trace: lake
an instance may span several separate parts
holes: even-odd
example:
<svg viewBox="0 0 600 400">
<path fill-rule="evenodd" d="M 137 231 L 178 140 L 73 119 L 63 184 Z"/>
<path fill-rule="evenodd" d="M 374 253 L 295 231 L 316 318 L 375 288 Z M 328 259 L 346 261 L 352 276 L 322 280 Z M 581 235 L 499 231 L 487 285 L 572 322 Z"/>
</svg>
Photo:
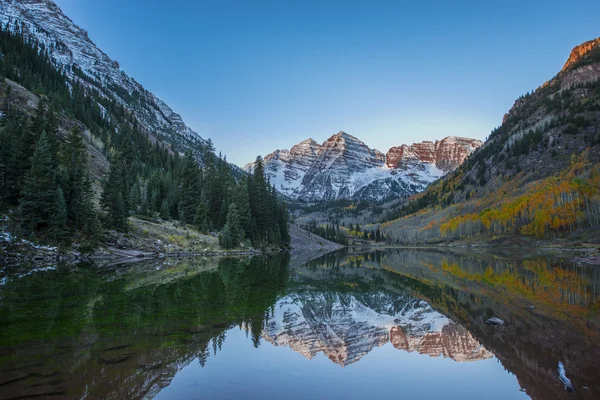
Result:
<svg viewBox="0 0 600 400">
<path fill-rule="evenodd" d="M 600 399 L 600 268 L 575 264 L 565 257 L 534 252 L 517 256 L 510 250 L 496 252 L 413 250 L 397 249 L 384 251 L 332 253 L 312 261 L 293 259 L 286 255 L 248 259 L 167 259 L 125 264 L 17 265 L 4 267 L 0 275 L 0 399 L 145 399 L 371 399 L 375 398 L 432 399 Z M 558 361 L 563 363 L 576 391 L 568 394 L 558 375 Z M 501 318 L 506 324 L 495 327 L 484 322 L 491 317 Z"/>
</svg>

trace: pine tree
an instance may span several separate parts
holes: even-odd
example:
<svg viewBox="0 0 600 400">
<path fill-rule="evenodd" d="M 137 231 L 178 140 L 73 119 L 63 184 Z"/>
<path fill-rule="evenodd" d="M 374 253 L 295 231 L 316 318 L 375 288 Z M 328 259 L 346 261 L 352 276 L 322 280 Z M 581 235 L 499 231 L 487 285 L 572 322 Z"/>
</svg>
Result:
<svg viewBox="0 0 600 400">
<path fill-rule="evenodd" d="M 107 223 L 108 227 L 121 231 L 127 231 L 127 223 L 128 213 L 123 194 L 124 189 L 123 168 L 123 160 L 119 158 L 114 160 L 111 166 L 108 178 L 103 185 L 103 191 L 101 199 L 101 205 L 107 214 Z"/>
<path fill-rule="evenodd" d="M 44 100 L 39 100 L 34 114 L 30 121 L 28 132 L 28 135 L 26 135 L 27 144 L 31 152 L 35 151 L 36 144 L 44 131 L 45 133 L 45 110 L 46 108 Z M 47 134 L 47 139 L 49 143 L 51 142 Z"/>
<path fill-rule="evenodd" d="M 27 133 L 28 127 L 27 117 L 21 112 L 10 108 L 5 118 L 5 126 L 2 130 L 2 142 L 4 151 L 2 153 L 2 170 L 3 176 L 2 195 L 6 202 L 11 205 L 17 205 L 23 188 L 23 183 L 24 177 L 30 166 L 30 158 L 33 154 L 29 152 L 29 146 L 26 139 L 30 135 Z"/>
<path fill-rule="evenodd" d="M 253 235 L 253 240 L 259 244 L 268 241 L 268 236 L 270 213 L 269 190 L 264 173 L 264 165 L 260 155 L 256 160 L 254 165 L 253 174 L 249 182 L 249 190 L 250 206 L 253 219 L 254 230 Z"/>
<path fill-rule="evenodd" d="M 56 115 L 54 111 L 51 107 L 48 107 L 48 110 L 46 111 L 45 118 L 44 130 L 46 133 L 50 144 L 51 150 L 54 155 L 58 156 L 60 148 L 60 140 L 59 136 L 58 123 Z"/>
<path fill-rule="evenodd" d="M 243 239 L 243 230 L 240 224 L 239 215 L 237 208 L 235 204 L 231 204 L 227 216 L 227 220 L 219 236 L 220 244 L 226 249 L 238 247 L 240 243 Z"/>
<path fill-rule="evenodd" d="M 208 216 L 208 207 L 205 197 L 201 198 L 195 213 L 195 220 L 194 222 L 199 231 L 206 233 L 210 230 L 210 222 Z"/>
<path fill-rule="evenodd" d="M 49 228 L 50 234 L 52 239 L 55 243 L 64 244 L 68 243 L 69 239 L 69 233 L 67 227 L 67 208 L 62 189 L 59 186 L 54 192 L 52 212 L 50 219 Z"/>
<path fill-rule="evenodd" d="M 171 219 L 171 214 L 170 207 L 169 203 L 167 199 L 164 199 L 161 205 L 160 214 L 162 219 L 167 221 Z"/>
<path fill-rule="evenodd" d="M 245 176 L 234 188 L 232 196 L 232 201 L 236 206 L 239 212 L 240 224 L 244 232 L 245 236 L 250 237 L 251 233 L 251 227 L 252 217 L 250 207 L 250 203 L 248 189 L 247 179 Z"/>
<path fill-rule="evenodd" d="M 180 186 L 181 196 L 180 210 L 181 218 L 181 222 L 186 223 L 193 223 L 196 213 L 201 193 L 201 175 L 199 167 L 191 152 L 187 150 L 183 163 L 181 175 L 181 182 Z"/>
<path fill-rule="evenodd" d="M 147 214 L 148 210 L 148 205 L 142 201 L 142 188 L 141 190 L 140 185 L 137 181 L 136 183 L 134 183 L 129 192 L 130 208 L 133 213 Z"/>
<path fill-rule="evenodd" d="M 28 233 L 32 234 L 39 229 L 47 227 L 49 223 L 54 203 L 54 193 L 56 189 L 56 172 L 53 168 L 53 163 L 50 146 L 46 134 L 42 133 L 34 152 L 31 162 L 31 168 L 27 173 L 24 180 L 24 184 L 21 196 L 20 209 L 23 221 L 24 230 Z"/>
<path fill-rule="evenodd" d="M 283 247 L 288 247 L 291 240 L 289 232 L 289 214 L 287 208 L 283 202 L 279 205 L 278 218 L 278 225 L 280 232 L 281 244 L 279 244 Z"/>
<path fill-rule="evenodd" d="M 63 158 L 62 162 L 64 170 L 64 174 L 65 199 L 67 206 L 69 222 L 72 228 L 77 231 L 85 227 L 90 220 L 93 209 L 91 201 L 91 184 L 88 176 L 86 147 L 81 133 L 77 128 L 73 128 L 70 132 L 66 143 L 63 150 Z"/>
</svg>

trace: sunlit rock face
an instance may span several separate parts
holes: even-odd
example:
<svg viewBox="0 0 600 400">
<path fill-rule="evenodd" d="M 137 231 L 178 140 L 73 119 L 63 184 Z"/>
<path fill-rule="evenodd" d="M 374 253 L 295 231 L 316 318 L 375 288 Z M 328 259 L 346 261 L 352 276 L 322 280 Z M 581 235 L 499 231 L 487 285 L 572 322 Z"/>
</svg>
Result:
<svg viewBox="0 0 600 400">
<path fill-rule="evenodd" d="M 570 55 L 561 72 L 562 76 L 560 82 L 560 86 L 561 90 L 568 90 L 580 86 L 585 85 L 586 83 L 598 81 L 600 78 L 600 64 L 596 62 L 585 65 L 575 66 L 578 62 L 591 55 L 592 52 L 600 52 L 600 37 L 577 46 L 572 50 Z M 578 94 L 585 98 L 586 94 L 583 92 L 579 92 Z M 549 84 L 555 84 L 556 80 L 554 80 Z"/>
<path fill-rule="evenodd" d="M 573 48 L 568 59 L 564 65 L 562 71 L 566 70 L 574 64 L 581 60 L 584 57 L 591 51 L 600 45 L 600 37 L 592 40 L 585 42 Z"/>
<path fill-rule="evenodd" d="M 568 59 L 561 70 L 555 77 L 550 80 L 545 82 L 541 87 L 531 93 L 531 97 L 527 96 L 523 96 L 516 100 L 509 112 L 505 114 L 502 123 L 505 124 L 509 117 L 516 115 L 518 110 L 525 105 L 530 104 L 531 98 L 538 99 L 547 96 L 546 92 L 538 90 L 547 87 L 553 87 L 559 85 L 561 90 L 568 90 L 575 89 L 573 94 L 577 97 L 584 98 L 591 96 L 587 89 L 580 87 L 584 85 L 600 80 L 600 65 L 597 61 L 587 62 L 582 62 L 588 60 L 600 51 L 600 37 L 592 40 L 585 42 L 573 48 Z M 533 124 L 547 117 L 547 113 L 535 112 L 529 118 L 528 124 Z"/>
<path fill-rule="evenodd" d="M 344 132 L 338 132 L 320 145 L 311 139 L 306 140 L 288 150 L 278 150 L 264 157 L 265 170 L 270 180 L 278 190 L 291 198 L 306 201 L 322 201 L 344 199 L 380 200 L 395 197 L 405 197 L 422 191 L 427 185 L 460 165 L 470 153 L 482 144 L 480 140 L 454 137 L 448 137 L 440 141 L 393 147 L 385 156 L 382 152 L 370 148 L 356 137 Z M 245 165 L 246 171 L 252 171 L 253 163 Z"/>
<path fill-rule="evenodd" d="M 469 154 L 482 145 L 480 140 L 458 137 L 447 137 L 441 140 L 433 142 L 429 141 L 425 141 L 411 145 L 403 145 L 399 147 L 392 147 L 388 152 L 386 156 L 386 165 L 390 168 L 398 168 L 402 169 L 411 168 L 422 163 L 435 165 L 436 168 L 446 173 L 455 169 L 467 158 Z"/>
<path fill-rule="evenodd" d="M 460 325 L 451 322 L 442 327 L 441 331 L 435 332 L 428 332 L 421 336 L 411 336 L 405 332 L 403 328 L 399 326 L 390 328 L 390 341 L 395 348 L 409 352 L 416 352 L 434 357 L 442 356 L 459 362 L 474 361 L 491 358 L 493 354 L 482 346 L 465 328 Z"/>
<path fill-rule="evenodd" d="M 274 313 L 267 321 L 263 334 L 263 338 L 276 346 L 287 346 L 310 360 L 320 352 L 340 366 L 349 365 L 358 361 L 373 349 L 389 342 L 397 349 L 436 357 L 441 356 L 450 358 L 456 361 L 473 361 L 491 358 L 492 354 L 480 345 L 467 330 L 434 310 L 424 301 L 408 298 L 400 298 L 382 293 L 376 293 L 357 296 L 344 294 L 336 295 L 320 293 L 303 292 L 289 294 L 278 301 L 274 307 Z"/>
</svg>

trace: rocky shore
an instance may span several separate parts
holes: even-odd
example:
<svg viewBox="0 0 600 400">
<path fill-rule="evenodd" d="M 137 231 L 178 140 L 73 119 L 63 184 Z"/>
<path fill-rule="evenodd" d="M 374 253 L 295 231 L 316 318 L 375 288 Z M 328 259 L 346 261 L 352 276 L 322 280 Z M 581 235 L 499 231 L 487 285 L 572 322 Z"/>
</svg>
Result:
<svg viewBox="0 0 600 400">
<path fill-rule="evenodd" d="M 246 248 L 229 250 L 221 249 L 215 246 L 198 246 L 196 242 L 189 249 L 164 243 L 159 238 L 150 245 L 136 237 L 126 237 L 113 231 L 107 231 L 99 248 L 91 252 L 79 251 L 80 246 L 76 245 L 67 250 L 49 246 L 38 245 L 26 240 L 15 242 L 3 241 L 0 250 L 0 264 L 12 264 L 30 262 L 48 263 L 94 261 L 122 261 L 153 258 L 161 259 L 166 258 L 243 256 L 255 256 L 263 254 L 284 251 L 279 249 L 268 249 Z M 309 260 L 344 247 L 310 233 L 295 225 L 290 225 L 291 242 L 290 251 L 292 259 Z"/>
</svg>

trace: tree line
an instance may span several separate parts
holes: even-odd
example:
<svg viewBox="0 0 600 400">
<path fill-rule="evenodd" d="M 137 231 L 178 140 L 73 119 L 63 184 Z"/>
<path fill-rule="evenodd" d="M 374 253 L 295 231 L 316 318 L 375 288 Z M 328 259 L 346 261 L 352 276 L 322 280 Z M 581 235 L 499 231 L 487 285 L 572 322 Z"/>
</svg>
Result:
<svg viewBox="0 0 600 400">
<path fill-rule="evenodd" d="M 349 243 L 349 236 L 366 240 L 371 240 L 377 242 L 385 241 L 385 238 L 379 227 L 372 229 L 361 228 L 359 224 L 350 224 L 348 228 L 338 226 L 330 223 L 324 224 L 319 224 L 315 221 L 311 221 L 301 227 L 316 235 L 331 241 L 347 246 Z"/>
</svg>

